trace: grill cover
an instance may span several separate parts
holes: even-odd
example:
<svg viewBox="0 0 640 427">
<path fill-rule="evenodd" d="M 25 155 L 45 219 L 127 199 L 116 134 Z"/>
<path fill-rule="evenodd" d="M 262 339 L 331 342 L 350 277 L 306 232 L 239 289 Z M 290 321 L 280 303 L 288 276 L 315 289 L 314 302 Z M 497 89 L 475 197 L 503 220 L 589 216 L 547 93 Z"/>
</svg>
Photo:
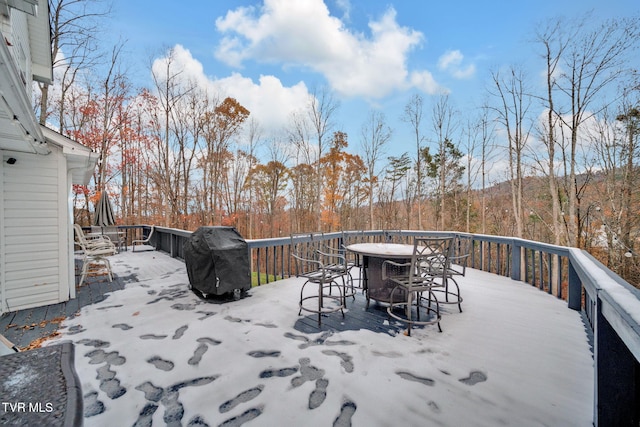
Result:
<svg viewBox="0 0 640 427">
<path fill-rule="evenodd" d="M 199 227 L 183 245 L 184 257 L 188 275 L 191 286 L 200 292 L 205 296 L 226 294 L 235 290 L 245 291 L 251 289 L 251 277 L 248 245 L 234 227 L 215 226 L 215 227 Z"/>
</svg>

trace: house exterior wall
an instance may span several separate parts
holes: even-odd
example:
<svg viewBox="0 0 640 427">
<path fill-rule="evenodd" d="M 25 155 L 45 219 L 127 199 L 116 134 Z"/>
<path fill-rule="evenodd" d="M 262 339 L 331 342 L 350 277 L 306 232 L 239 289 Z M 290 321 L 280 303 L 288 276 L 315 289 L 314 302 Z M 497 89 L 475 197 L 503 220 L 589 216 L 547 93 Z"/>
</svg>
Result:
<svg viewBox="0 0 640 427">
<path fill-rule="evenodd" d="M 10 20 L 5 20 L 3 27 L 3 34 L 9 43 L 9 50 L 19 71 L 21 79 L 27 89 L 31 87 L 32 79 L 31 65 L 29 59 L 31 56 L 28 27 L 27 14 L 23 12 L 10 8 L 9 12 L 11 16 Z"/>
<path fill-rule="evenodd" d="M 69 266 L 71 261 L 69 255 L 67 194 L 68 176 L 65 159 L 60 149 L 54 146 L 50 155 L 44 156 L 27 153 L 2 152 L 0 195 L 1 206 L 0 214 L 0 307 L 2 312 L 11 311 L 61 302 L 69 299 L 71 278 Z M 9 156 L 17 160 L 14 165 L 7 164 Z"/>
</svg>

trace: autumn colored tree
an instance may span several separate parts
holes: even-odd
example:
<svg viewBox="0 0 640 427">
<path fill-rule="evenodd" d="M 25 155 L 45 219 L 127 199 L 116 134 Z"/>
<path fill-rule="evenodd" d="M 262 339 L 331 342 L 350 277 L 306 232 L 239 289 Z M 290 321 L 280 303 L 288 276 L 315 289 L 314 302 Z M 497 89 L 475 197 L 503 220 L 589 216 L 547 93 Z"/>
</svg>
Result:
<svg viewBox="0 0 640 427">
<path fill-rule="evenodd" d="M 115 47 L 112 53 L 111 60 L 103 78 L 97 79 L 93 84 L 86 87 L 84 92 L 77 88 L 70 92 L 71 96 L 67 99 L 68 111 L 73 114 L 62 113 L 66 135 L 91 148 L 98 154 L 98 162 L 93 176 L 94 190 L 80 194 L 90 196 L 84 208 L 89 209 L 89 200 L 95 204 L 101 192 L 106 191 L 116 194 L 120 194 L 120 184 L 119 178 L 121 163 L 116 160 L 120 155 L 119 145 L 120 113 L 127 108 L 130 85 L 125 75 L 119 70 L 119 47 Z M 117 207 L 119 198 L 114 199 Z"/>
<path fill-rule="evenodd" d="M 211 110 L 204 113 L 201 119 L 205 144 L 205 151 L 203 157 L 203 184 L 205 191 L 204 197 L 205 205 L 205 212 L 209 213 L 209 222 L 214 223 L 222 221 L 222 213 L 221 204 L 223 187 L 221 183 L 225 182 L 231 164 L 234 160 L 230 147 L 233 137 L 237 135 L 243 124 L 249 116 L 250 112 L 233 98 L 227 97 Z"/>
<path fill-rule="evenodd" d="M 291 187 L 289 191 L 289 199 L 293 226 L 292 227 L 292 232 L 301 232 L 313 229 L 316 225 L 316 219 L 315 208 L 317 200 L 315 193 L 315 186 L 317 169 L 314 165 L 306 163 L 300 163 L 290 168 L 290 177 Z"/>
<path fill-rule="evenodd" d="M 249 181 L 254 189 L 258 206 L 265 212 L 269 222 L 269 227 L 268 234 L 263 237 L 270 236 L 274 237 L 280 235 L 277 224 L 277 214 L 282 211 L 286 202 L 283 196 L 286 188 L 288 175 L 288 169 L 283 163 L 273 160 L 265 164 L 259 164 L 254 167 L 249 176 Z"/>
<path fill-rule="evenodd" d="M 343 160 L 342 175 L 340 190 L 340 199 L 341 203 L 339 208 L 340 216 L 340 227 L 346 230 L 361 229 L 366 229 L 367 222 L 366 215 L 363 215 L 367 201 L 367 192 L 366 175 L 367 169 L 363 160 L 360 156 L 345 152 Z"/>
<path fill-rule="evenodd" d="M 323 186 L 324 191 L 322 216 L 323 220 L 323 230 L 330 231 L 340 230 L 349 219 L 352 213 L 356 211 L 355 207 L 348 203 L 361 201 L 364 188 L 363 180 L 366 168 L 362 159 L 358 156 L 347 152 L 348 144 L 347 134 L 338 130 L 333 135 L 328 153 L 320 159 L 324 177 Z"/>
<path fill-rule="evenodd" d="M 144 113 L 136 99 L 149 95 L 144 91 L 125 106 L 121 107 L 118 112 L 118 137 L 120 149 L 121 192 L 122 218 L 125 224 L 149 223 L 152 218 L 150 210 L 151 194 L 155 193 L 150 180 L 152 164 L 152 158 L 150 154 L 152 147 L 152 141 L 145 123 Z"/>
<path fill-rule="evenodd" d="M 343 169 L 342 161 L 345 153 L 342 150 L 348 146 L 347 137 L 346 133 L 338 131 L 334 133 L 330 145 L 329 152 L 320 159 L 320 164 L 323 171 L 323 197 L 322 222 L 323 226 L 323 230 L 332 231 L 338 229 L 340 220 L 338 212 L 338 207 L 341 201 L 340 187 L 340 182 Z"/>
</svg>

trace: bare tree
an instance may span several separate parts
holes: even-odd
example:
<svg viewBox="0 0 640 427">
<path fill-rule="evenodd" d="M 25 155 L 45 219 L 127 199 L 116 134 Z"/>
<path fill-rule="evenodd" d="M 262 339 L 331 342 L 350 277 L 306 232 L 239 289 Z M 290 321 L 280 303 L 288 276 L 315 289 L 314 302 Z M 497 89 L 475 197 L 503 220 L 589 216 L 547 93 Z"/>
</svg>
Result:
<svg viewBox="0 0 640 427">
<path fill-rule="evenodd" d="M 634 104 L 627 103 L 623 104 L 621 113 L 615 118 L 623 129 L 623 135 L 621 151 L 623 157 L 621 190 L 623 214 L 621 220 L 621 242 L 624 247 L 626 258 L 632 258 L 634 254 L 637 262 L 637 254 L 635 254 L 635 245 L 636 239 L 631 232 L 640 225 L 640 221 L 637 211 L 633 209 L 640 200 L 637 189 L 640 182 L 640 172 L 638 168 L 638 160 L 640 156 L 640 104 L 637 100 Z M 629 263 L 624 263 L 622 270 L 623 277 L 627 278 L 630 272 Z"/>
<path fill-rule="evenodd" d="M 547 157 L 542 160 L 542 172 L 547 174 L 548 184 L 552 202 L 551 223 L 552 233 L 555 245 L 561 245 L 565 230 L 561 221 L 561 203 L 556 174 L 556 163 L 557 135 L 559 130 L 560 120 L 555 102 L 556 80 L 560 71 L 560 62 L 571 39 L 575 34 L 571 35 L 566 32 L 567 27 L 562 19 L 552 21 L 537 31 L 535 41 L 542 46 L 541 56 L 545 62 L 545 95 L 542 99 L 546 110 L 546 119 L 540 126 L 538 133 L 547 151 Z"/>
<path fill-rule="evenodd" d="M 489 114 L 490 110 L 485 104 L 481 109 L 481 113 L 477 125 L 477 129 L 480 135 L 481 154 L 480 157 L 481 191 L 481 231 L 484 235 L 487 231 L 486 224 L 487 204 L 486 196 L 487 182 L 487 176 L 490 171 L 486 169 L 492 156 L 492 152 L 494 147 L 494 126 Z"/>
<path fill-rule="evenodd" d="M 310 165 L 314 163 L 316 159 L 313 153 L 313 149 L 310 143 L 310 126 L 308 118 L 303 113 L 296 111 L 290 115 L 289 122 L 289 126 L 287 130 L 289 141 L 295 148 L 295 163 L 298 164 L 302 163 Z"/>
<path fill-rule="evenodd" d="M 483 162 L 478 160 L 476 157 L 478 149 L 484 149 L 484 137 L 483 120 L 480 118 L 473 121 L 471 120 L 467 122 L 463 131 L 463 147 L 466 152 L 466 177 L 465 190 L 466 194 L 465 221 L 465 232 L 471 232 L 471 214 L 473 206 L 472 202 L 473 194 L 473 189 L 476 183 L 478 177 L 483 167 Z"/>
<path fill-rule="evenodd" d="M 516 237 L 523 237 L 523 181 L 524 177 L 523 158 L 525 148 L 529 138 L 531 125 L 527 123 L 531 103 L 530 94 L 523 71 L 512 66 L 504 77 L 498 72 L 492 72 L 492 78 L 496 91 L 492 93 L 497 99 L 499 105 L 494 109 L 501 124 L 504 128 L 507 135 L 509 166 L 509 180 L 511 188 L 513 220 L 515 221 L 515 229 Z"/>
<path fill-rule="evenodd" d="M 59 74 L 56 70 L 62 70 L 61 77 L 57 83 L 60 87 L 60 97 L 57 101 L 59 130 L 62 134 L 65 129 L 64 118 L 67 103 L 66 97 L 69 90 L 77 81 L 78 74 L 85 70 L 89 69 L 98 63 L 100 56 L 98 52 L 101 23 L 111 12 L 111 6 L 107 3 L 100 6 L 101 1 L 91 0 L 48 0 L 51 35 L 51 50 L 54 72 L 54 76 Z M 39 83 L 40 94 L 38 107 L 40 123 L 44 125 L 51 112 L 50 107 L 51 102 L 49 91 L 51 84 Z"/>
<path fill-rule="evenodd" d="M 361 129 L 361 145 L 364 155 L 364 161 L 367 168 L 368 178 L 369 216 L 370 229 L 374 229 L 374 190 L 377 180 L 377 173 L 376 168 L 384 153 L 385 147 L 391 137 L 392 133 L 391 128 L 387 125 L 385 117 L 382 112 L 371 111 Z"/>
<path fill-rule="evenodd" d="M 579 238 L 577 217 L 580 201 L 577 180 L 578 147 L 582 125 L 599 111 L 592 108 L 600 95 L 615 82 L 628 73 L 629 64 L 627 60 L 640 46 L 640 17 L 618 19 L 607 21 L 592 29 L 588 28 L 589 22 L 588 17 L 576 23 L 576 29 L 568 43 L 561 59 L 561 72 L 556 82 L 558 90 L 565 100 L 564 104 L 556 108 L 556 113 L 570 132 L 570 141 L 568 157 L 569 169 L 568 214 L 569 246 L 576 246 Z"/>
<path fill-rule="evenodd" d="M 66 115 L 65 120 L 67 127 L 66 133 L 78 141 L 93 149 L 98 155 L 97 168 L 94 172 L 93 179 L 95 186 L 95 190 L 99 193 L 108 189 L 109 182 L 115 179 L 122 170 L 122 162 L 118 162 L 118 157 L 121 156 L 120 131 L 123 125 L 122 121 L 126 113 L 130 85 L 126 76 L 120 69 L 120 63 L 119 58 L 121 46 L 115 46 L 111 52 L 110 61 L 103 77 L 98 78 L 84 87 L 77 87 L 69 91 L 68 105 L 70 114 Z M 121 188 L 120 182 L 115 186 Z"/>
<path fill-rule="evenodd" d="M 124 102 L 129 90 L 128 86 L 128 82 L 125 75 L 119 68 L 119 60 L 122 46 L 116 46 L 112 49 L 110 64 L 105 77 L 101 84 L 101 92 L 99 95 L 102 99 L 102 118 L 101 122 L 102 126 L 98 152 L 99 156 L 98 163 L 98 178 L 96 181 L 96 189 L 103 192 L 105 185 L 105 173 L 107 165 L 110 148 L 115 145 L 118 134 L 118 129 L 121 125 L 117 119 L 118 110 Z"/>
<path fill-rule="evenodd" d="M 416 182 L 417 216 L 417 228 L 422 228 L 422 213 L 423 189 L 424 175 L 422 161 L 422 146 L 424 139 L 422 132 L 423 104 L 424 102 L 422 96 L 418 94 L 414 94 L 405 106 L 403 114 L 400 118 L 405 122 L 410 124 L 415 138 L 416 155 L 415 160 Z"/>
<path fill-rule="evenodd" d="M 314 91 L 311 95 L 310 93 L 307 113 L 315 136 L 317 145 L 316 176 L 316 201 L 317 229 L 320 230 L 322 223 L 321 219 L 322 205 L 322 178 L 320 161 L 325 151 L 327 145 L 326 136 L 330 133 L 334 126 L 334 117 L 339 106 L 338 101 L 333 98 L 333 96 L 325 86 L 319 90 Z"/>
<path fill-rule="evenodd" d="M 392 156 L 388 157 L 389 162 L 382 187 L 380 199 L 381 199 L 381 214 L 384 228 L 400 226 L 399 214 L 400 210 L 397 207 L 398 202 L 396 193 L 403 184 L 407 185 L 407 176 L 411 169 L 411 165 L 412 161 L 407 152 L 398 157 Z"/>
<path fill-rule="evenodd" d="M 245 148 L 238 151 L 237 156 L 242 159 L 243 168 L 237 167 L 238 171 L 234 176 L 238 175 L 234 180 L 236 186 L 242 182 L 242 189 L 248 192 L 246 200 L 248 239 L 253 238 L 253 229 L 254 213 L 252 207 L 254 202 L 253 187 L 249 183 L 249 175 L 251 171 L 257 163 L 256 151 L 261 141 L 262 131 L 260 124 L 255 118 L 250 118 L 245 129 Z"/>
<path fill-rule="evenodd" d="M 432 115 L 432 122 L 433 130 L 436 136 L 437 150 L 436 156 L 438 163 L 436 166 L 438 170 L 438 188 L 439 208 L 438 212 L 440 221 L 439 227 L 441 231 L 446 228 L 445 221 L 445 203 L 446 197 L 448 168 L 450 160 L 449 152 L 452 147 L 446 146 L 452 143 L 453 137 L 457 124 L 455 120 L 455 112 L 449 100 L 448 95 L 441 95 L 433 106 Z"/>
<path fill-rule="evenodd" d="M 173 136 L 172 124 L 177 122 L 176 118 L 181 106 L 181 102 L 192 88 L 186 87 L 185 83 L 181 77 L 183 70 L 176 68 L 175 51 L 171 48 L 167 52 L 162 69 L 152 67 L 152 76 L 157 94 L 157 105 L 150 105 L 151 122 L 154 129 L 156 145 L 155 150 L 158 159 L 155 179 L 165 201 L 163 205 L 165 226 L 172 226 L 177 222 L 180 210 L 179 195 L 178 191 L 180 187 L 180 166 L 176 161 L 174 154 L 178 148 L 176 146 L 177 141 Z"/>
<path fill-rule="evenodd" d="M 320 189 L 315 183 L 323 177 L 318 177 L 319 170 L 316 164 L 318 160 L 316 149 L 311 141 L 311 127 L 308 111 L 295 111 L 291 114 L 287 131 L 289 142 L 294 148 L 293 158 L 294 164 L 291 168 L 289 176 L 291 181 L 290 200 L 292 228 L 293 232 L 299 232 L 317 227 L 317 209 L 319 197 L 318 193 Z"/>
</svg>

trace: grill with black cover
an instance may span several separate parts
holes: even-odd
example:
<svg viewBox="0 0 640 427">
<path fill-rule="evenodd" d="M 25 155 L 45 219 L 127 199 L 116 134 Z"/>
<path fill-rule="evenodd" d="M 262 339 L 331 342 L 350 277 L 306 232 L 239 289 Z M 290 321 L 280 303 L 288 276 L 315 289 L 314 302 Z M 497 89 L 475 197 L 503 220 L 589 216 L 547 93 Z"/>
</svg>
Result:
<svg viewBox="0 0 640 427">
<path fill-rule="evenodd" d="M 205 297 L 212 295 L 220 296 L 229 293 L 237 294 L 249 290 L 251 286 L 251 278 L 249 252 L 247 243 L 234 227 L 220 226 L 199 227 L 184 244 L 184 257 L 191 288 L 196 290 Z"/>
</svg>

